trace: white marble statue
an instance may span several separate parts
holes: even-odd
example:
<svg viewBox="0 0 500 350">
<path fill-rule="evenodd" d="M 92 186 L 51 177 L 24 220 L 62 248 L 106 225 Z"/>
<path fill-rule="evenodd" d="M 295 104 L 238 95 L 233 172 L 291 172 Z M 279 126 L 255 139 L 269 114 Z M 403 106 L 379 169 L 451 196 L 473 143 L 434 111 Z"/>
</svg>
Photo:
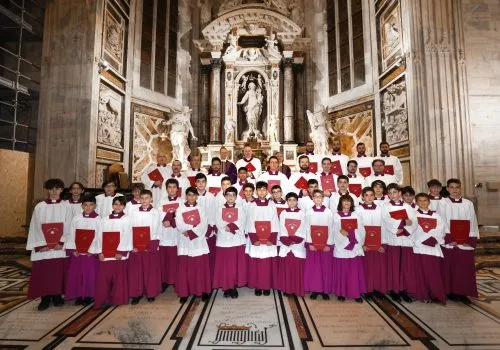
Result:
<svg viewBox="0 0 500 350">
<path fill-rule="evenodd" d="M 273 32 L 270 36 L 265 38 L 266 44 L 266 49 L 270 52 L 275 52 L 279 53 L 278 46 L 278 40 L 276 40 L 276 36 Z"/>
<path fill-rule="evenodd" d="M 308 110 L 306 111 L 311 130 L 310 136 L 315 146 L 315 152 L 320 155 L 326 155 L 328 152 L 328 139 L 330 133 L 334 134 L 334 131 L 331 127 L 327 122 L 327 112 L 326 108 L 322 106 L 320 110 L 314 113 Z"/>
<path fill-rule="evenodd" d="M 279 126 L 278 119 L 275 114 L 271 114 L 269 118 L 268 133 L 269 140 L 271 143 L 275 142 L 279 142 L 278 135 L 278 130 Z"/>
<path fill-rule="evenodd" d="M 233 118 L 227 117 L 224 126 L 225 136 L 225 140 L 226 144 L 232 144 L 234 143 L 236 124 Z"/>
<path fill-rule="evenodd" d="M 190 121 L 191 115 L 191 109 L 187 106 L 179 113 L 174 114 L 171 119 L 167 121 L 166 125 L 171 125 L 170 135 L 170 139 L 172 146 L 172 160 L 179 160 L 183 164 L 187 163 L 187 159 L 191 151 L 188 144 L 188 137 L 190 132 L 193 140 L 197 140 L 197 138 L 194 134 L 193 128 Z"/>
<path fill-rule="evenodd" d="M 262 114 L 264 97 L 260 88 L 257 88 L 255 83 L 251 81 L 248 85 L 248 89 L 245 94 L 240 101 L 236 103 L 239 105 L 244 105 L 243 109 L 246 115 L 248 125 L 248 129 L 244 131 L 243 136 L 243 140 L 247 140 L 249 136 L 253 136 L 258 139 L 262 139 L 262 134 L 258 128 L 258 124 L 261 114 Z"/>
</svg>

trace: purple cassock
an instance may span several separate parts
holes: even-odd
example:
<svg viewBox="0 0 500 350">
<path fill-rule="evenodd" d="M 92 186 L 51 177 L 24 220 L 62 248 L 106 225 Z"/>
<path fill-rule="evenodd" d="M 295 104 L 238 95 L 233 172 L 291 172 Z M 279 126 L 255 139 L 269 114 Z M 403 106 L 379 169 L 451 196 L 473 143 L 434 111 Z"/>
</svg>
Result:
<svg viewBox="0 0 500 350">
<path fill-rule="evenodd" d="M 96 288 L 94 308 L 100 308 L 107 305 L 127 305 L 129 300 L 128 291 L 128 287 L 127 268 L 128 260 L 108 260 L 108 261 L 99 261 L 99 267 L 97 284 Z M 124 255 L 128 254 L 125 252 L 120 252 Z"/>
<path fill-rule="evenodd" d="M 305 243 L 306 251 L 306 258 L 304 272 L 304 289 L 306 292 L 327 293 L 333 292 L 332 286 L 333 264 L 333 246 L 329 246 L 330 250 L 328 252 L 318 251 L 311 251 L 309 248 L 311 244 L 309 243 Z"/>
<path fill-rule="evenodd" d="M 66 289 L 64 295 L 66 300 L 89 297 L 94 298 L 95 295 L 97 278 L 99 265 L 99 261 L 96 255 L 91 254 L 75 256 L 73 254 L 74 250 L 68 250 L 66 251 L 70 254 L 69 265 L 66 280 Z"/>
<path fill-rule="evenodd" d="M 276 288 L 280 290 L 285 293 L 292 294 L 299 296 L 304 296 L 304 281 L 305 259 L 295 257 L 292 252 L 289 252 L 286 257 L 278 257 L 278 271 L 277 284 Z"/>
<path fill-rule="evenodd" d="M 369 250 L 370 251 L 365 251 L 364 256 L 362 259 L 363 263 L 367 292 L 372 292 L 377 291 L 384 294 L 388 292 L 387 269 L 387 258 L 386 253 L 381 253 L 377 251 Z M 387 245 L 383 245 L 384 250 L 387 251 Z"/>
<path fill-rule="evenodd" d="M 209 259 L 208 254 L 197 256 L 178 255 L 177 274 L 175 290 L 179 297 L 187 297 L 191 295 L 200 296 L 204 293 L 211 293 L 211 284 L 209 266 Z"/>
<path fill-rule="evenodd" d="M 437 256 L 421 254 L 416 254 L 415 256 L 417 283 L 416 295 L 417 299 L 423 301 L 431 299 L 435 299 L 444 305 L 446 302 L 446 295 L 444 283 L 443 268 L 443 258 Z"/>
<path fill-rule="evenodd" d="M 464 250 L 457 247 L 450 249 L 444 248 L 442 249 L 444 257 L 444 272 L 445 290 L 447 294 L 454 294 L 474 297 L 478 297 L 476 281 L 475 260 L 474 255 L 476 250 Z M 477 237 L 469 237 L 467 243 L 469 245 L 475 248 L 477 243 Z M 450 233 L 445 236 L 445 243 L 449 243 L 452 241 Z"/>
<path fill-rule="evenodd" d="M 161 264 L 160 253 L 158 249 L 159 245 L 159 240 L 151 240 L 148 246 L 147 251 L 143 252 L 132 252 L 129 254 L 128 265 L 128 285 L 129 283 L 128 293 L 130 297 L 139 297 L 144 295 L 149 298 L 157 296 L 161 291 Z"/>
<path fill-rule="evenodd" d="M 247 257 L 245 253 L 245 245 L 241 246 L 225 247 L 216 247 L 217 254 L 216 252 L 215 268 L 212 286 L 214 288 L 221 288 L 225 291 L 233 288 L 246 286 L 247 282 Z"/>
<path fill-rule="evenodd" d="M 338 296 L 355 299 L 360 298 L 362 293 L 366 293 L 366 288 L 363 264 L 361 255 L 351 258 L 341 258 L 333 257 L 332 285 L 331 290 Z"/>
</svg>

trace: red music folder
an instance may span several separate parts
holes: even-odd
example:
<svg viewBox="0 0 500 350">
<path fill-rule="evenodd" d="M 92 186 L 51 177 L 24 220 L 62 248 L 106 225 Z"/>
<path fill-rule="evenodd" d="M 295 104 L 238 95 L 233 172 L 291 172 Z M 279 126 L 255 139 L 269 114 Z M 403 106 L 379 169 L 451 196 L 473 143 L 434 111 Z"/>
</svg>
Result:
<svg viewBox="0 0 500 350">
<path fill-rule="evenodd" d="M 316 174 L 318 170 L 318 163 L 316 162 L 310 162 L 309 165 L 309 172 Z"/>
<path fill-rule="evenodd" d="M 360 197 L 362 192 L 362 185 L 360 184 L 349 184 L 349 192 L 353 193 L 355 196 Z"/>
<path fill-rule="evenodd" d="M 195 180 L 195 176 L 189 176 L 188 179 L 190 183 L 191 188 L 192 187 L 196 187 Z"/>
<path fill-rule="evenodd" d="M 255 227 L 256 233 L 260 242 L 262 243 L 266 243 L 269 241 L 271 230 L 271 222 L 269 221 L 255 221 Z"/>
<path fill-rule="evenodd" d="M 435 229 L 437 225 L 437 219 L 433 218 L 420 217 L 420 215 L 417 219 L 419 225 L 422 229 L 424 232 L 428 233 L 431 229 Z"/>
<path fill-rule="evenodd" d="M 288 208 L 285 207 L 276 207 L 278 219 L 279 219 L 281 213 L 286 209 Z"/>
<path fill-rule="evenodd" d="M 244 167 L 246 168 L 248 172 L 252 172 L 256 170 L 255 166 L 250 162 Z"/>
<path fill-rule="evenodd" d="M 331 172 L 336 175 L 339 176 L 343 174 L 342 170 L 342 166 L 341 165 L 340 160 L 336 160 L 331 163 Z"/>
<path fill-rule="evenodd" d="M 396 220 L 408 220 L 409 218 L 406 209 L 399 209 L 401 210 L 391 211 L 390 214 L 391 218 L 395 219 Z"/>
<path fill-rule="evenodd" d="M 117 253 L 117 251 L 120 241 L 120 232 L 116 231 L 112 231 L 108 232 L 103 232 L 102 250 L 102 254 L 103 254 L 105 258 L 114 258 Z"/>
<path fill-rule="evenodd" d="M 233 223 L 237 221 L 238 219 L 238 208 L 234 207 L 235 208 L 228 208 L 224 207 L 223 209 L 222 207 L 222 217 L 223 221 L 230 223 Z"/>
<path fill-rule="evenodd" d="M 306 179 L 302 176 L 296 181 L 295 186 L 296 188 L 301 189 L 308 189 L 308 183 Z"/>
<path fill-rule="evenodd" d="M 215 196 L 217 196 L 217 195 L 221 190 L 221 188 L 219 187 L 210 187 L 209 186 L 208 191 L 211 193 Z"/>
<path fill-rule="evenodd" d="M 381 246 L 382 245 L 381 238 L 381 226 L 366 226 L 365 224 L 364 228 L 366 233 L 365 238 L 365 246 L 370 250 L 378 250 Z"/>
<path fill-rule="evenodd" d="M 93 240 L 95 236 L 95 230 L 89 229 L 76 229 L 75 232 L 75 239 L 76 251 L 79 253 L 84 254 L 88 253 L 88 251 Z"/>
<path fill-rule="evenodd" d="M 41 225 L 42 231 L 44 235 L 47 247 L 51 249 L 55 248 L 60 241 L 64 231 L 64 223 L 60 222 L 56 222 L 58 223 L 46 223 Z"/>
<path fill-rule="evenodd" d="M 371 175 L 371 168 L 369 167 L 365 167 L 363 168 L 359 168 L 359 172 L 363 177 L 367 177 Z"/>
<path fill-rule="evenodd" d="M 450 220 L 450 232 L 454 240 L 459 244 L 463 244 L 467 242 L 469 237 L 470 229 L 470 221 L 468 220 Z"/>
<path fill-rule="evenodd" d="M 384 174 L 393 175 L 394 175 L 394 166 L 392 165 L 385 165 L 384 170 Z"/>
<path fill-rule="evenodd" d="M 335 192 L 336 190 L 335 184 L 334 177 L 331 173 L 330 175 L 321 176 L 320 179 L 323 191 Z"/>
<path fill-rule="evenodd" d="M 244 189 L 243 186 L 242 186 L 239 192 L 239 196 L 244 199 L 245 197 L 244 193 Z"/>
<path fill-rule="evenodd" d="M 328 226 L 312 225 L 311 226 L 311 237 L 312 243 L 315 247 L 318 250 L 322 250 L 326 247 L 328 238 Z"/>
<path fill-rule="evenodd" d="M 341 221 L 341 228 L 348 232 L 352 232 L 358 228 L 358 224 L 357 219 L 353 218 L 349 219 L 342 218 Z"/>
<path fill-rule="evenodd" d="M 132 227 L 133 235 L 133 247 L 139 251 L 145 251 L 150 241 L 150 227 L 148 226 L 134 226 L 136 227 Z"/>
<path fill-rule="evenodd" d="M 163 182 L 164 180 L 164 179 L 161 173 L 158 169 L 156 169 L 149 173 L 148 172 L 148 176 L 150 180 L 156 182 L 156 181 L 160 181 Z"/>
<path fill-rule="evenodd" d="M 192 225 L 196 227 L 201 221 L 200 214 L 197 208 L 193 210 L 187 211 L 182 214 L 184 220 L 186 224 L 188 224 Z"/>
<path fill-rule="evenodd" d="M 183 188 L 179 187 L 178 187 L 176 195 L 177 197 L 181 197 L 182 195 Z"/>
<path fill-rule="evenodd" d="M 171 214 L 175 213 L 179 206 L 179 203 L 177 202 L 171 202 L 173 203 L 168 203 L 163 205 L 162 208 L 163 212 L 166 213 L 171 213 Z"/>
<path fill-rule="evenodd" d="M 288 234 L 288 236 L 295 236 L 295 234 L 300 226 L 301 222 L 300 220 L 296 219 L 287 218 L 285 221 L 284 225 L 287 230 Z"/>
<path fill-rule="evenodd" d="M 268 180 L 267 183 L 268 184 L 267 188 L 269 193 L 271 193 L 272 187 L 276 185 L 281 185 L 281 180 Z"/>
</svg>

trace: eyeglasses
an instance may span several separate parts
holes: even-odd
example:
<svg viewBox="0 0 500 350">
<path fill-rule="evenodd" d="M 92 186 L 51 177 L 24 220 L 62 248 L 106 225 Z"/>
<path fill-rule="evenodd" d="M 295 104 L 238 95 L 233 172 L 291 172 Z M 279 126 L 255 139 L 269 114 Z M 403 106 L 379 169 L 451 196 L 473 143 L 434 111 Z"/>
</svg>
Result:
<svg viewBox="0 0 500 350">
<path fill-rule="evenodd" d="M 272 194 L 282 193 L 283 192 L 279 190 L 276 190 L 272 191 Z"/>
</svg>

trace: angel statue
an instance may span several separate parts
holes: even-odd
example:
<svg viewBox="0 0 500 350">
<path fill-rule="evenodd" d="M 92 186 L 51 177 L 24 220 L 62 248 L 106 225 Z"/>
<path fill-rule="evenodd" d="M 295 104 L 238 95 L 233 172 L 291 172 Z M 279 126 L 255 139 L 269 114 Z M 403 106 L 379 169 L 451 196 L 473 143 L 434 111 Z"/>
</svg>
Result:
<svg viewBox="0 0 500 350">
<path fill-rule="evenodd" d="M 173 155 L 172 160 L 179 160 L 183 164 L 187 162 L 187 159 L 191 151 L 188 144 L 188 137 L 190 132 L 193 140 L 197 140 L 197 138 L 194 134 L 193 128 L 190 121 L 191 115 L 191 110 L 189 107 L 185 106 L 180 113 L 174 114 L 171 119 L 167 121 L 166 125 L 171 125 L 170 135 L 170 139 L 172 146 L 172 150 Z"/>
<path fill-rule="evenodd" d="M 314 113 L 308 110 L 306 111 L 311 130 L 310 136 L 315 146 L 315 149 L 319 155 L 326 155 L 328 152 L 328 139 L 330 133 L 334 134 L 335 133 L 331 126 L 327 122 L 327 109 L 322 105 L 320 111 Z"/>
<path fill-rule="evenodd" d="M 246 140 L 249 136 L 253 135 L 255 138 L 260 139 L 262 138 L 262 134 L 258 128 L 258 124 L 263 108 L 264 97 L 260 88 L 256 88 L 256 85 L 253 81 L 248 84 L 248 89 L 245 94 L 239 102 L 236 103 L 239 105 L 244 105 L 243 109 L 246 115 L 248 125 L 248 129 L 243 133 L 243 139 Z"/>
</svg>

